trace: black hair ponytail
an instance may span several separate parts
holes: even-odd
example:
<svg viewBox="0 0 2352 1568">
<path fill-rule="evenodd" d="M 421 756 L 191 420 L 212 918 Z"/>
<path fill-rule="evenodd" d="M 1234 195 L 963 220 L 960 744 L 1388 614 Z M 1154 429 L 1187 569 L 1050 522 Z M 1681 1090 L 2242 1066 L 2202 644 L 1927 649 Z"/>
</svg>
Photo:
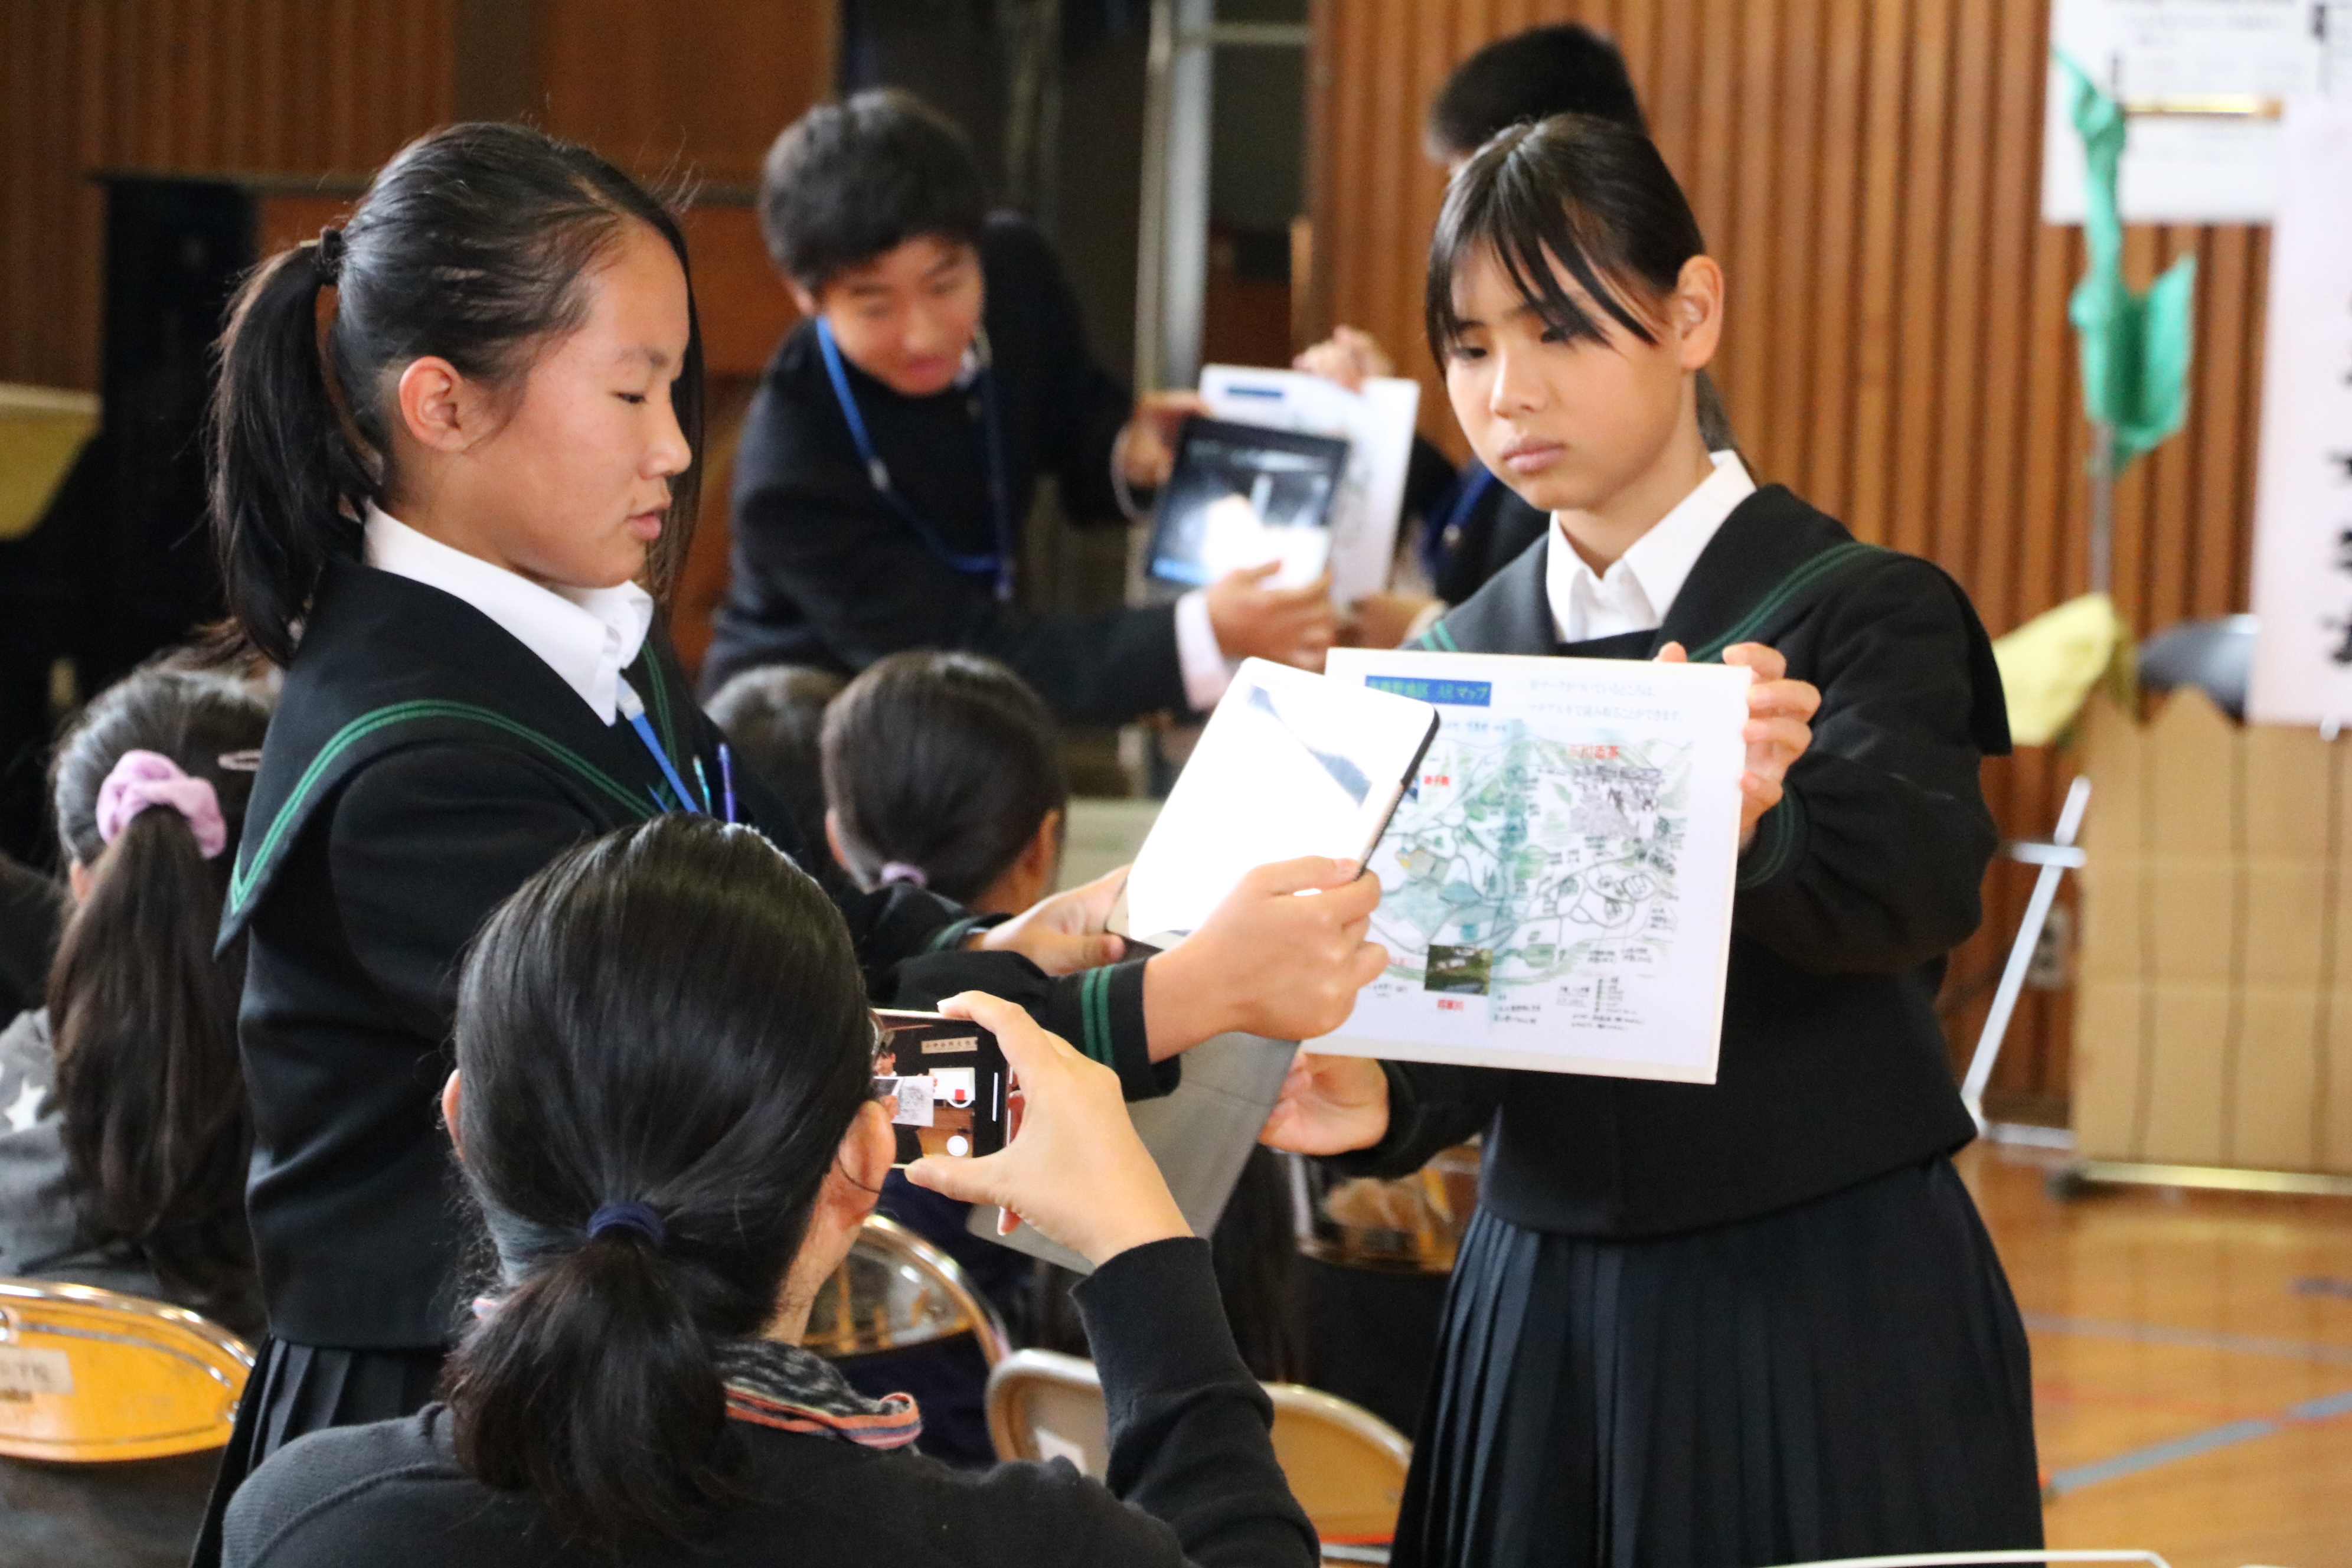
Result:
<svg viewBox="0 0 2352 1568">
<path fill-rule="evenodd" d="M 331 561 L 360 558 L 362 510 L 385 486 L 393 387 L 406 363 L 436 354 L 468 376 L 500 384 L 519 375 L 546 342 L 579 326 L 587 310 L 581 281 L 635 220 L 654 228 L 688 268 L 684 233 L 669 209 L 595 153 L 522 125 L 471 122 L 438 130 L 409 144 L 379 172 L 346 226 L 268 259 L 247 279 L 230 310 L 210 413 L 212 524 L 236 637 L 281 665 L 289 661 L 320 576 Z M 671 482 L 671 508 L 647 563 L 651 587 L 665 597 L 687 555 L 697 506 L 703 429 L 702 352 L 698 320 L 693 325 L 673 405 L 696 461 Z M 331 312 L 320 326 L 321 292 L 331 289 Z"/>
<path fill-rule="evenodd" d="M 826 797 L 839 826 L 845 868 L 862 886 L 873 887 L 890 862 L 920 868 L 928 889 L 969 905 L 1013 866 L 1049 811 L 1066 811 L 1069 792 L 1056 728 L 1043 702 L 1014 671 L 994 660 L 962 652 L 909 650 L 881 658 L 851 681 L 825 710 L 821 745 Z"/>
<path fill-rule="evenodd" d="M 215 938 L 269 704 L 251 688 L 219 676 L 152 669 L 131 676 L 93 700 L 61 742 L 52 771 L 60 840 L 73 860 L 98 871 L 88 898 L 72 912 L 52 967 L 47 997 L 56 1052 L 62 1131 L 86 1247 L 127 1249 L 143 1258 L 171 1292 L 236 1328 L 250 1331 L 258 1320 L 242 1197 L 251 1138 L 235 1026 L 244 967 L 241 945 L 215 958 Z M 185 816 L 159 805 L 140 812 L 106 845 L 97 830 L 97 801 L 104 781 L 126 751 L 155 751 L 213 788 L 227 834 L 226 848 L 207 860 Z"/>
<path fill-rule="evenodd" d="M 559 1534 L 608 1550 L 686 1534 L 737 1489 L 742 1455 L 730 1430 L 717 1358 L 719 1341 L 757 1335 L 772 1317 L 823 1181 L 868 1089 L 874 1035 L 846 927 L 818 886 L 752 831 L 675 815 L 583 845 L 534 878 L 493 916 L 465 966 L 455 1033 L 462 1090 L 456 1141 L 497 1256 L 506 1295 L 453 1356 L 446 1384 L 460 1464 L 488 1487 L 533 1493 Z"/>
</svg>

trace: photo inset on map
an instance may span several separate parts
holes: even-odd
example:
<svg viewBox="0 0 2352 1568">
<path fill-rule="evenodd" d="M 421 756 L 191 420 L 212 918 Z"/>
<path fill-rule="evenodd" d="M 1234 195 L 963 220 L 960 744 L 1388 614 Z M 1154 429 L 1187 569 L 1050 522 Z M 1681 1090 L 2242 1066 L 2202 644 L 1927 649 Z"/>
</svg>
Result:
<svg viewBox="0 0 2352 1568">
<path fill-rule="evenodd" d="M 1428 950 L 1423 987 L 1424 991 L 1461 994 L 1487 995 L 1492 971 L 1492 950 L 1482 947 L 1453 945 L 1432 945 Z"/>
</svg>

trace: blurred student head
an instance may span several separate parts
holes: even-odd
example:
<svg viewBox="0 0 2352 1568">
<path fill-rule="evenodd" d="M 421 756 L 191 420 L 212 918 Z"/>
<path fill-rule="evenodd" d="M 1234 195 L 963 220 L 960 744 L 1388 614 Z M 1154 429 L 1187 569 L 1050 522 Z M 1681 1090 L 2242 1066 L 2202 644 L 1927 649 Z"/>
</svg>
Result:
<svg viewBox="0 0 2352 1568">
<path fill-rule="evenodd" d="M 946 117 L 904 90 L 883 88 L 811 110 L 780 134 L 765 159 L 758 197 L 759 218 L 772 258 L 804 315 L 819 317 L 854 365 L 905 396 L 929 396 L 952 385 L 978 329 L 984 296 L 979 246 L 988 205 L 981 167 L 962 132 Z"/>
<path fill-rule="evenodd" d="M 641 574 L 662 595 L 686 557 L 696 505 L 702 425 L 701 347 L 688 277 L 684 232 L 662 203 L 594 152 L 514 123 L 446 126 L 411 142 L 380 170 L 346 224 L 270 258 L 250 275 L 232 306 L 212 403 L 212 523 L 232 616 L 245 643 L 281 665 L 289 661 L 299 626 L 330 562 L 362 559 L 363 510 L 370 501 L 451 546 L 546 584 L 608 588 Z"/>
<path fill-rule="evenodd" d="M 818 1285 L 838 1267 L 864 1222 L 895 1149 L 886 1113 L 868 1098 L 875 1032 L 845 925 L 819 887 L 751 829 L 673 814 L 583 844 L 535 876 L 493 916 L 465 963 L 455 1027 L 457 1072 L 444 1098 L 454 1140 L 497 1256 L 499 1302 L 459 1346 L 446 1378 L 459 1464 L 491 1489 L 533 1493 L 559 1535 L 608 1551 L 689 1532 L 699 1517 L 735 1496 L 744 1456 L 728 1417 L 720 1365 L 726 1342 L 798 1335 Z"/>
<path fill-rule="evenodd" d="M 1051 890 L 1057 881 L 1069 795 L 1055 726 L 1041 700 L 1012 670 L 992 660 L 967 653 L 914 650 L 884 658 L 850 682 L 826 712 L 822 742 L 828 835 L 843 868 L 865 889 L 908 880 L 982 913 L 1017 913 Z"/>
<path fill-rule="evenodd" d="M 216 958 L 214 947 L 270 708 L 257 688 L 216 675 L 148 668 L 100 693 L 62 737 L 52 767 L 53 805 L 75 900 L 51 970 L 47 992 L 63 1136 L 87 1240 L 95 1247 L 117 1243 L 142 1256 L 171 1293 L 240 1327 L 253 1317 L 251 1260 L 242 1204 L 250 1136 L 235 1026 L 244 972 L 241 943 Z"/>
<path fill-rule="evenodd" d="M 1621 50 L 1607 36 L 1580 24 L 1566 23 L 1531 28 L 1486 46 L 1458 66 L 1439 89 L 1427 117 L 1424 141 L 1429 155 L 1456 174 L 1483 144 L 1507 129 L 1568 113 L 1610 121 L 1646 138 L 1649 130 Z M 1695 385 L 1701 435 L 1710 451 L 1737 449 L 1737 439 L 1711 374 L 1702 369 Z"/>
<path fill-rule="evenodd" d="M 1455 172 L 1486 141 L 1506 128 L 1562 113 L 1582 113 L 1617 121 L 1644 135 L 1648 130 L 1622 53 L 1608 37 L 1579 23 L 1567 23 L 1534 27 L 1485 46 L 1454 68 L 1432 101 L 1425 126 L 1425 144 L 1431 157 Z"/>
<path fill-rule="evenodd" d="M 735 754 L 782 797 L 794 822 L 814 838 L 826 811 L 819 742 L 826 707 L 846 684 L 845 678 L 832 671 L 802 666 L 772 666 L 741 672 L 729 680 L 708 703 L 708 712 L 727 736 Z"/>
</svg>

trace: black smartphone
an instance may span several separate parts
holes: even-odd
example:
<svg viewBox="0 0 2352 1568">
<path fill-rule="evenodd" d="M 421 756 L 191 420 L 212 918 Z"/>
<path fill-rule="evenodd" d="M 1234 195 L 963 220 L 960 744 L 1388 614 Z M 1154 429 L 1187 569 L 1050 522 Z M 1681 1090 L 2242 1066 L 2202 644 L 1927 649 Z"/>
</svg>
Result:
<svg viewBox="0 0 2352 1568">
<path fill-rule="evenodd" d="M 873 1089 L 875 1098 L 891 1107 L 898 1144 L 894 1164 L 904 1165 L 925 1155 L 982 1156 L 1001 1151 L 1006 1142 L 1012 1099 L 1017 1094 L 995 1036 L 977 1024 L 932 1013 L 877 1010 Z"/>
</svg>

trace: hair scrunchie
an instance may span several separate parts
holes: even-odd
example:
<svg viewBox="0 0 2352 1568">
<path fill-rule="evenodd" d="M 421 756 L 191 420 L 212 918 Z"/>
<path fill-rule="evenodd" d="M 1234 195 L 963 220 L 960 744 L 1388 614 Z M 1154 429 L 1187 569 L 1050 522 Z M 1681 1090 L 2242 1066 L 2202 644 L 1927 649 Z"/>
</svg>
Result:
<svg viewBox="0 0 2352 1568">
<path fill-rule="evenodd" d="M 884 865 L 877 874 L 877 885 L 886 887 L 895 883 L 907 883 L 919 889 L 928 889 L 928 875 L 922 868 L 906 862 L 892 861 Z"/>
<path fill-rule="evenodd" d="M 333 286 L 339 282 L 346 249 L 343 232 L 331 226 L 322 228 L 318 236 L 313 259 L 318 279 L 321 286 Z"/>
<path fill-rule="evenodd" d="M 591 1215 L 586 1229 L 588 1237 L 593 1240 L 617 1229 L 634 1232 L 657 1249 L 666 1241 L 666 1228 L 658 1214 L 649 1205 L 635 1202 L 616 1202 L 603 1205 Z"/>
<path fill-rule="evenodd" d="M 136 816 L 151 807 L 163 806 L 177 812 L 188 822 L 203 858 L 215 858 L 227 846 L 228 835 L 215 787 L 208 780 L 189 775 L 171 757 L 151 751 L 134 749 L 122 753 L 99 791 L 95 821 L 101 843 L 111 844 Z"/>
</svg>

